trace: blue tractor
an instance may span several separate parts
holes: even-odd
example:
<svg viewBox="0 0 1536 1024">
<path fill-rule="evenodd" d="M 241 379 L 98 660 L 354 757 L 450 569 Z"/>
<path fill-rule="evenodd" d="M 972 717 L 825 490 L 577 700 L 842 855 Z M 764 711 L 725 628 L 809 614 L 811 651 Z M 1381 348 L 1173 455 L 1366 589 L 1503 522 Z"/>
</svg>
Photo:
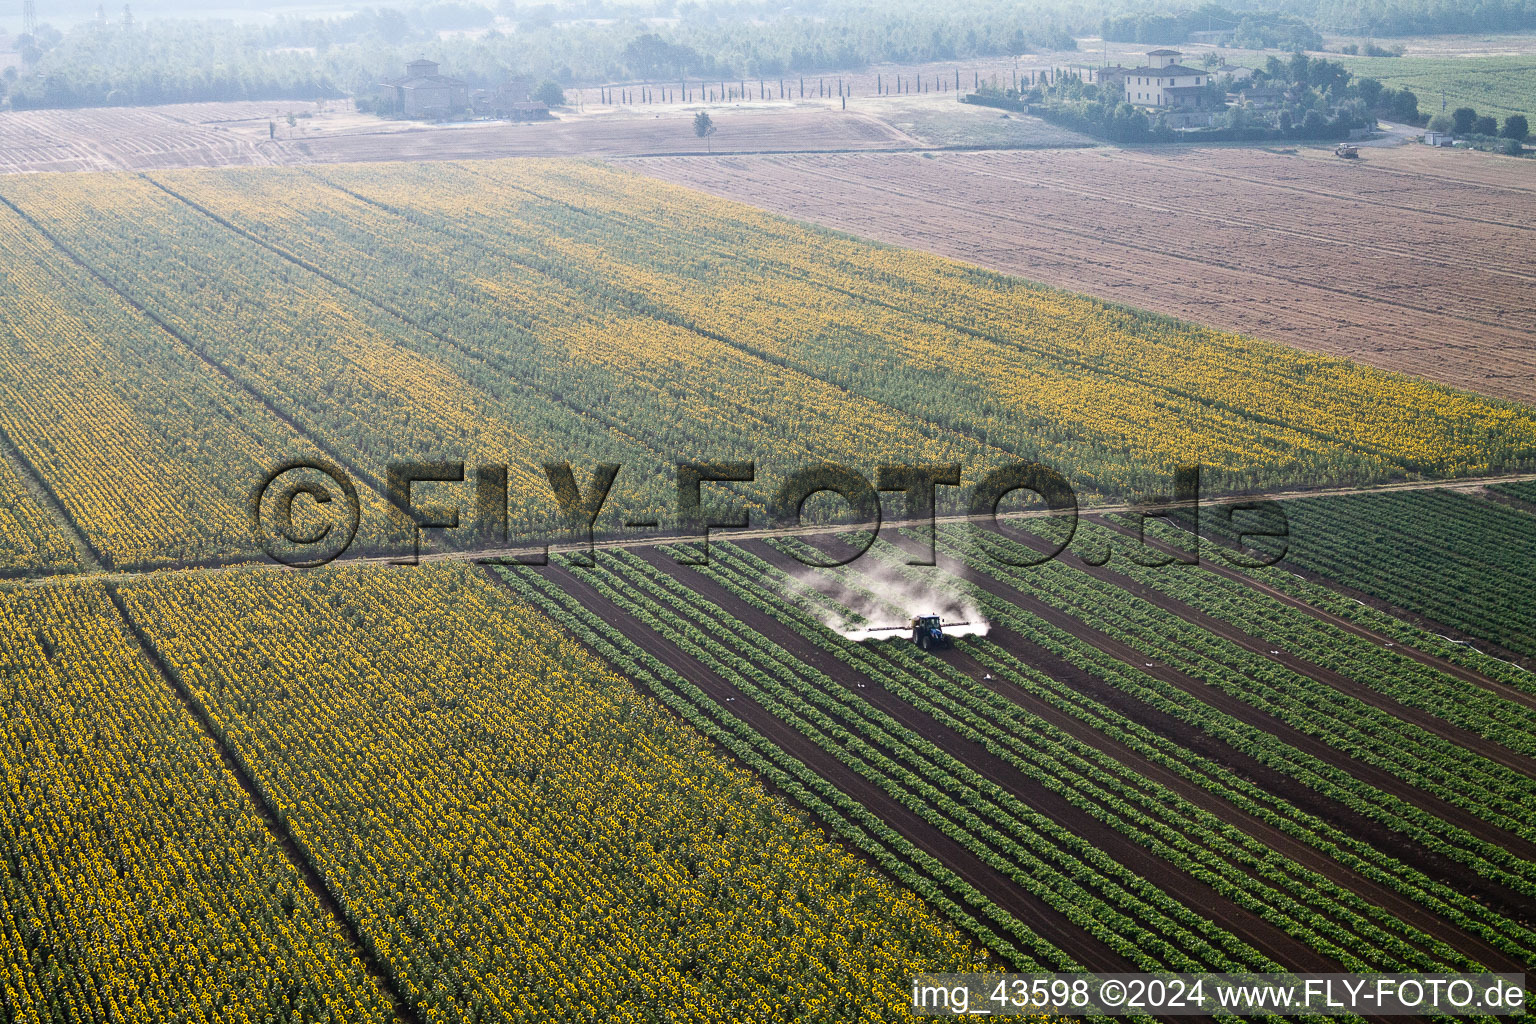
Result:
<svg viewBox="0 0 1536 1024">
<path fill-rule="evenodd" d="M 943 624 L 937 615 L 915 616 L 911 623 L 913 641 L 925 651 L 953 646 L 953 640 L 943 631 Z"/>
<path fill-rule="evenodd" d="M 943 631 L 946 626 L 970 625 L 966 622 L 944 623 L 938 615 L 920 615 L 912 618 L 908 626 L 878 627 L 870 632 L 911 630 L 912 641 L 925 651 L 947 648 L 953 646 L 953 638 Z"/>
</svg>

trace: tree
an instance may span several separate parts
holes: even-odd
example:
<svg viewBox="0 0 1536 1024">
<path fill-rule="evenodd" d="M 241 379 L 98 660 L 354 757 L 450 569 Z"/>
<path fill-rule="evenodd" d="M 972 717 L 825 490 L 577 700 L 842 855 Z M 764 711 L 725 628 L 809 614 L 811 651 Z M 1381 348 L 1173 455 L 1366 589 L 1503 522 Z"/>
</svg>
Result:
<svg viewBox="0 0 1536 1024">
<path fill-rule="evenodd" d="M 1505 120 L 1502 132 L 1503 136 L 1510 139 L 1523 140 L 1529 135 L 1529 128 L 1528 119 L 1523 115 L 1516 114 L 1508 116 Z"/>
<path fill-rule="evenodd" d="M 1449 133 L 1454 129 L 1454 124 L 1451 118 L 1444 113 L 1440 113 L 1433 116 L 1428 123 L 1428 130 L 1434 132 L 1445 133 Z"/>
<path fill-rule="evenodd" d="M 1391 117 L 1412 124 L 1418 123 L 1421 117 L 1416 96 L 1411 90 L 1403 89 L 1397 91 L 1389 100 L 1385 94 L 1392 91 L 1387 89 L 1383 94 L 1383 100 L 1387 106 Z"/>
<path fill-rule="evenodd" d="M 552 80 L 545 79 L 532 94 L 535 101 L 543 103 L 552 108 L 565 105 L 565 99 L 563 90 L 559 84 Z"/>
<path fill-rule="evenodd" d="M 1456 134 L 1463 135 L 1472 133 L 1477 117 L 1475 109 L 1470 107 L 1458 107 L 1452 113 L 1453 130 Z"/>
<path fill-rule="evenodd" d="M 1377 80 L 1369 78 L 1361 78 L 1356 80 L 1355 85 L 1358 96 L 1370 109 L 1377 109 L 1382 100 L 1382 96 L 1384 89 L 1382 83 Z"/>
<path fill-rule="evenodd" d="M 1298 51 L 1292 54 L 1285 72 L 1288 81 L 1299 83 L 1308 83 L 1311 62 L 1305 53 Z"/>
<path fill-rule="evenodd" d="M 1485 116 L 1477 117 L 1472 129 L 1474 134 L 1489 136 L 1497 135 L 1498 127 L 1496 119 L 1492 116 Z"/>
<path fill-rule="evenodd" d="M 623 62 L 633 76 L 650 79 L 679 77 L 687 75 L 690 70 L 698 70 L 708 63 L 693 49 L 685 45 L 675 45 L 667 42 L 653 32 L 638 36 L 629 42 L 622 53 Z M 782 66 L 779 73 L 762 69 L 761 74 L 781 73 Z"/>
<path fill-rule="evenodd" d="M 701 110 L 695 116 L 693 120 L 693 129 L 697 137 L 707 140 L 708 151 L 712 153 L 712 137 L 717 129 L 708 113 Z"/>
</svg>

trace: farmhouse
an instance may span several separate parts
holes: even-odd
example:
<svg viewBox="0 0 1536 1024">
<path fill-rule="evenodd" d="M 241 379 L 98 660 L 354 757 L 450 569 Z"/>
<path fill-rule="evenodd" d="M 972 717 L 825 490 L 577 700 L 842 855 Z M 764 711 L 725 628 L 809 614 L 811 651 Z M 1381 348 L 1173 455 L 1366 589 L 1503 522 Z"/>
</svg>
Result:
<svg viewBox="0 0 1536 1024">
<path fill-rule="evenodd" d="M 548 105 L 539 101 L 526 101 L 512 104 L 504 115 L 510 119 L 518 121 L 547 120 L 551 117 Z"/>
<path fill-rule="evenodd" d="M 500 116 L 513 109 L 515 105 L 529 103 L 534 86 L 531 78 L 520 76 L 509 78 L 494 89 L 477 89 L 471 94 L 470 103 L 476 113 Z"/>
<path fill-rule="evenodd" d="M 462 112 L 468 105 L 468 86 L 464 81 L 440 74 L 438 63 L 423 58 L 407 63 L 405 76 L 380 83 L 391 91 L 396 111 L 407 116 L 444 116 Z"/>
<path fill-rule="evenodd" d="M 1273 86 L 1248 87 L 1235 94 L 1228 94 L 1229 101 L 1257 110 L 1277 110 L 1284 104 L 1286 96 L 1285 89 Z"/>
<path fill-rule="evenodd" d="M 1126 101 L 1138 106 L 1186 111 L 1194 111 L 1212 109 L 1206 88 L 1211 78 L 1210 72 L 1182 65 L 1178 62 L 1182 55 L 1178 50 L 1159 49 L 1147 52 L 1148 63 L 1141 67 L 1127 70 L 1121 74 Z"/>
</svg>

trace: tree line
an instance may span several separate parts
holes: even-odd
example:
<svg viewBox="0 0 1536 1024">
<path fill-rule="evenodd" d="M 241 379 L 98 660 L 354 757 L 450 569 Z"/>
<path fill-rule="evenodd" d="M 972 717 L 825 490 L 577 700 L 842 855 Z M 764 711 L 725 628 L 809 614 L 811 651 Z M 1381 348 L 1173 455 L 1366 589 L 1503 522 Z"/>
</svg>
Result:
<svg viewBox="0 0 1536 1024">
<path fill-rule="evenodd" d="M 127 105 L 223 100 L 310 99 L 370 95 L 409 60 L 424 54 L 473 87 L 495 87 L 512 75 L 554 80 L 564 86 L 627 80 L 759 77 L 858 69 L 880 62 L 906 63 L 1007 55 L 1035 49 L 1071 49 L 1078 23 L 1061 0 L 1025 14 L 1000 0 L 987 0 L 963 9 L 939 8 L 912 0 L 825 5 L 819 0 L 786 6 L 746 3 L 705 8 L 684 4 L 669 24 L 657 25 L 646 7 L 608 9 L 594 3 L 557 21 L 551 6 L 508 8 L 501 20 L 479 4 L 441 3 L 411 10 L 373 9 L 338 19 L 284 18 L 258 25 L 192 20 L 144 22 L 102 19 L 61 32 L 48 27 L 16 41 L 25 63 L 0 81 L 0 93 L 13 108 Z"/>
</svg>

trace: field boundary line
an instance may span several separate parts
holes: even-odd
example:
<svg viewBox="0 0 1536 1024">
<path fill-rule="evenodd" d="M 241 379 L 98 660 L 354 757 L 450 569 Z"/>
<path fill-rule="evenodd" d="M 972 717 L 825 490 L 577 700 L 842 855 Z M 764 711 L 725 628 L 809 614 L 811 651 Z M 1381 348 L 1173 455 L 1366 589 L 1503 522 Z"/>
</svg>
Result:
<svg viewBox="0 0 1536 1024">
<path fill-rule="evenodd" d="M 1090 200 L 1209 222 L 1235 229 L 1269 232 L 1321 243 L 1337 243 L 1342 240 L 1322 232 L 1304 230 L 1247 218 L 1239 218 L 1213 211 L 1210 207 L 1162 205 L 1154 201 L 1076 185 L 1063 178 L 1042 179 L 1021 177 L 1017 174 L 988 170 L 985 176 L 1015 183 L 1037 183 L 1044 189 L 1063 192 Z M 1536 275 L 1510 269 L 1488 266 L 1474 257 L 1457 258 L 1424 254 L 1411 246 L 1396 247 L 1366 240 L 1349 239 L 1347 244 L 1355 250 L 1368 250 L 1399 259 L 1422 263 L 1441 269 L 1449 267 L 1495 274 L 1527 282 L 1536 281 Z M 1448 222 L 1475 219 L 1425 211 L 1423 216 L 1436 216 Z M 1510 227 L 1528 235 L 1536 232 L 1529 228 Z"/>
<path fill-rule="evenodd" d="M 493 355 L 478 351 L 432 327 L 418 321 L 406 313 L 350 284 L 306 259 L 258 236 L 253 232 L 238 225 L 193 199 L 178 192 L 144 172 L 139 177 L 218 225 L 355 297 L 401 323 L 482 364 L 497 365 Z M 557 393 L 519 379 L 519 384 L 570 411 L 578 418 L 596 421 L 618 437 L 631 437 L 620 426 L 595 411 L 578 407 Z M 295 169 L 357 200 L 379 208 L 408 220 L 386 205 L 368 199 L 313 173 L 303 166 L 295 165 Z M 387 498 L 386 489 L 375 482 L 373 487 Z"/>
<path fill-rule="evenodd" d="M 1140 512 L 1159 514 L 1195 507 L 1239 505 L 1260 500 L 1279 502 L 1425 490 L 1459 490 L 1508 483 L 1536 482 L 1536 471 L 1487 477 L 1423 481 L 1406 481 L 1373 485 L 1247 495 L 1225 495 L 1203 496 L 1197 501 L 1170 501 L 1151 504 L 1135 502 L 1085 506 L 1069 512 L 1044 508 L 997 514 L 998 521 L 1060 517 L 1073 515 L 1092 516 Z M 708 537 L 729 542 L 758 539 L 794 538 L 871 530 L 877 526 L 882 530 L 977 522 L 977 518 L 965 512 L 926 519 L 897 519 L 809 526 L 803 525 L 738 530 L 717 528 Z M 507 559 L 541 552 L 564 553 L 587 551 L 590 546 L 586 542 L 547 544 L 531 542 L 526 545 L 421 554 L 421 562 Z M 595 538 L 590 547 L 602 550 L 639 548 L 684 543 L 699 543 L 710 539 L 698 534 L 676 534 L 638 538 Z M 376 555 L 347 561 L 379 562 L 388 560 Z M 174 571 L 162 568 L 145 572 Z M 990 516 L 982 516 L 979 521 L 990 521 Z"/>
<path fill-rule="evenodd" d="M 606 597 L 567 568 L 553 565 L 529 568 L 582 607 L 614 624 L 625 641 L 704 693 L 722 716 L 729 716 L 855 802 L 862 805 L 899 836 L 984 895 L 986 899 L 1027 926 L 1075 962 L 1120 970 L 1130 962 L 1102 939 L 1014 879 L 873 779 L 843 764 L 806 733 L 739 688 L 701 658 Z M 652 683 L 633 681 L 636 688 L 664 687 L 688 701 L 672 682 L 651 676 Z M 586 645 L 576 630 L 562 624 L 560 628 L 616 672 L 619 668 Z M 753 771 L 726 749 L 711 740 L 713 752 Z M 830 836 L 830 827 L 807 807 L 795 805 Z M 511 595 L 525 601 L 512 586 L 491 570 L 490 576 Z M 941 808 L 933 812 L 950 820 Z M 1049 930 L 1034 926 L 1049 922 Z"/>
<path fill-rule="evenodd" d="M 598 536 L 591 541 L 547 542 L 530 540 L 525 543 L 421 553 L 415 561 L 423 564 L 466 561 L 488 564 L 518 565 L 530 556 L 604 550 L 625 550 L 677 544 L 821 536 L 879 528 L 886 530 L 991 522 L 993 517 L 959 513 L 924 519 L 884 519 L 874 522 L 764 527 L 740 530 L 717 528 L 708 534 L 663 533 L 644 537 Z M 1467 490 L 1498 484 L 1536 482 L 1536 471 L 1496 476 L 1398 482 L 1374 485 L 1267 493 L 1202 496 L 1197 503 L 1202 507 L 1238 505 L 1261 500 L 1282 502 L 1428 490 Z M 174 573 L 223 573 L 277 569 L 301 571 L 254 559 L 207 564 L 168 565 L 145 569 L 115 569 L 94 573 L 50 574 L 0 579 L 0 586 L 39 586 L 62 580 L 127 582 L 136 579 Z M 1135 502 L 1084 506 L 1072 511 L 1041 509 L 997 513 L 998 522 L 1078 515 L 1084 517 L 1141 512 L 1158 515 L 1193 507 L 1196 501 L 1169 501 L 1150 504 Z M 401 554 L 370 554 L 343 555 L 327 564 L 345 566 L 401 564 Z M 1220 565 L 1213 560 L 1202 559 L 1202 565 Z M 1148 537 L 1148 544 L 1160 543 Z"/>
<path fill-rule="evenodd" d="M 1383 645 L 1392 644 L 1392 649 L 1430 667 L 1483 688 L 1504 699 L 1536 709 L 1536 696 L 1407 642 L 1396 639 L 1320 607 L 1303 598 L 1266 583 L 1233 566 L 1202 559 L 1202 567 L 1289 606 L 1331 626 Z M 1473 649 L 1478 653 L 1524 671 L 1524 656 L 1506 650 L 1495 641 L 1465 633 L 1371 595 L 1358 592 L 1382 603 L 1386 608 L 1370 606 L 1373 610 L 1418 631 L 1430 631 L 1415 624 L 1409 616 L 1414 616 L 1452 634 L 1466 636 L 1468 641 L 1497 648 L 1506 658 Z M 1321 575 L 1293 567 L 1283 560 L 1275 567 L 1291 573 L 1309 584 L 1359 602 L 1345 585 Z M 1147 537 L 1147 544 L 1173 555 L 1186 554 L 1172 545 L 1153 537 Z M 1231 548 L 1223 539 L 1201 535 L 1200 542 Z M 1122 525 L 1106 519 L 1101 524 L 1119 533 L 1129 533 Z M 1188 530 L 1180 524 L 1179 529 L 1188 534 Z"/>
<path fill-rule="evenodd" d="M 230 384 L 248 396 L 302 439 L 309 442 L 335 462 L 366 483 L 382 497 L 386 496 L 386 488 L 373 474 L 361 469 L 337 452 L 332 445 L 316 436 L 279 408 L 266 396 L 249 383 L 239 378 L 185 334 L 131 296 L 127 291 L 86 260 L 9 198 L 0 194 L 0 203 L 17 214 L 56 248 L 63 255 L 80 267 L 132 309 L 140 314 L 192 354 L 196 359 Z"/>
<path fill-rule="evenodd" d="M 1495 740 L 1490 739 L 1431 710 L 1411 703 L 1357 680 L 1347 670 L 1327 668 L 1306 655 L 1291 650 L 1286 641 L 1268 641 L 1222 615 L 1204 611 L 1177 594 L 1136 579 L 1123 569 L 1066 557 L 1065 563 L 1088 577 L 1109 584 L 1267 662 L 1299 674 L 1328 687 L 1516 773 L 1536 781 L 1536 759 Z M 1536 710 L 1536 698 L 1490 681 L 1485 687 L 1500 697 Z M 1094 514 L 1084 518 L 1127 538 L 1138 539 L 1131 526 Z M 1047 553 L 1053 546 L 1048 539 L 1027 534 L 1013 540 L 1036 552 Z M 1145 542 L 1159 550 L 1176 553 L 1170 544 L 1148 537 Z M 1202 560 L 1200 568 L 1226 580 L 1231 577 Z M 1199 541 L 1217 543 L 1203 535 Z M 1225 550 L 1235 550 L 1228 544 L 1219 545 Z"/>
<path fill-rule="evenodd" d="M 1082 356 L 1063 349 L 1055 350 L 1005 334 L 986 331 L 948 315 L 923 312 L 918 305 L 909 306 L 843 286 L 830 279 L 823 279 L 785 262 L 774 262 L 775 266 L 785 277 L 844 296 L 855 303 L 882 309 L 926 323 L 939 325 L 976 340 L 992 344 L 1012 352 L 1022 352 L 1080 370 L 1107 376 L 1143 387 L 1149 386 L 1145 379 L 1134 379 L 1125 372 L 1111 370 Z M 709 338 L 762 361 L 770 363 L 864 400 L 890 408 L 889 403 L 870 395 L 855 391 L 808 368 L 796 365 L 790 358 L 761 354 L 750 344 L 694 324 L 682 317 L 675 319 L 647 312 L 651 318 Z M 1143 315 L 1149 311 L 1098 295 L 1053 285 L 980 264 L 960 256 L 946 254 L 930 249 L 912 250 L 1023 283 L 1033 289 L 1084 298 L 1100 307 Z M 1245 413 L 1252 421 L 1287 430 L 1346 449 L 1365 450 L 1386 460 L 1393 458 L 1381 445 L 1363 447 L 1317 428 L 1251 410 Z M 853 229 L 847 230 L 729 198 L 653 175 L 645 175 L 653 180 L 747 206 L 762 213 L 816 229 L 854 235 L 861 243 L 910 250 L 910 246 L 881 242 Z M 1176 396 L 1207 410 L 1218 406 L 1211 399 L 1189 390 L 1164 383 L 1150 385 L 1160 393 Z M 1155 315 L 1209 331 L 1214 330 L 1250 339 L 1254 336 L 1199 323 L 1184 317 L 1154 311 Z M 980 445 L 991 447 L 971 430 L 961 426 L 941 423 L 923 416 L 924 422 L 963 436 Z M 598 219 L 604 216 L 525 188 L 524 191 Z M 737 254 L 710 243 L 705 249 L 723 258 L 741 262 Z M 874 190 L 910 196 L 888 182 L 881 182 Z M 836 173 L 828 176 L 846 182 L 857 181 Z M 1297 347 L 1264 339 L 1257 340 L 1291 349 Z M 957 204 L 935 199 L 937 205 L 955 208 Z M 1181 257 L 1198 266 L 1209 266 L 1213 264 Z M 1348 293 L 1352 298 L 1367 299 L 1369 295 Z M 1234 269 L 1223 264 L 1214 264 L 1223 269 Z"/>
<path fill-rule="evenodd" d="M 44 509 L 75 549 L 81 567 L 87 574 L 113 568 L 112 560 L 97 549 L 50 484 L 14 442 L 4 426 L 0 424 L 0 457 L 11 466 L 30 494 L 42 504 Z M 60 576 L 75 575 L 73 571 L 66 570 L 39 574 L 45 576 Z"/>
<path fill-rule="evenodd" d="M 638 319 L 661 324 L 710 340 L 744 356 L 837 391 L 841 395 L 874 405 L 898 415 L 915 416 L 920 415 L 893 406 L 886 400 L 859 392 L 783 357 L 779 357 L 699 324 L 668 306 L 652 310 L 625 300 L 626 311 Z M 444 224 L 439 232 L 472 245 L 541 277 L 557 280 L 545 270 L 523 258 L 497 252 L 477 234 L 467 233 L 450 224 Z M 420 223 L 409 212 L 354 191 L 307 169 L 303 170 L 329 187 L 412 225 Z M 600 222 L 605 215 L 526 186 L 496 181 L 512 190 Z M 947 430 L 970 440 L 979 446 L 1006 455 L 967 429 L 938 422 L 923 415 L 921 421 L 939 430 Z M 781 265 L 786 274 L 802 281 L 837 291 L 857 301 L 861 296 L 830 284 L 822 284 Z M 464 170 L 472 176 L 497 181 L 467 165 Z M 478 354 L 449 339 L 442 339 L 473 356 Z M 623 293 L 627 290 L 621 282 L 609 282 L 609 286 Z M 898 308 L 863 296 L 866 300 L 893 309 Z M 711 251 L 727 256 L 718 246 L 709 246 Z M 570 407 L 566 401 L 557 397 L 557 401 Z M 620 296 L 627 300 L 633 293 Z"/>
<path fill-rule="evenodd" d="M 1014 608 L 1032 614 L 1130 669 L 1181 691 L 1188 700 L 1208 708 L 1248 729 L 1273 737 L 1304 757 L 1342 772 L 1384 796 L 1432 817 L 1476 843 L 1497 849 L 1512 857 L 1531 861 L 1536 842 L 1516 835 L 1507 827 L 1487 820 L 1484 811 L 1471 810 L 1398 775 L 1393 768 L 1373 764 L 1351 749 L 1305 731 L 1266 706 L 1246 701 L 1235 693 L 1208 683 L 1159 657 L 1149 663 L 1143 650 L 1090 623 L 1081 610 L 1061 609 L 989 573 L 975 573 L 971 579 L 977 587 Z"/>
<path fill-rule="evenodd" d="M 422 1024 L 415 1007 L 404 1001 L 398 982 L 345 910 L 343 904 L 288 828 L 236 751 L 229 745 L 215 725 L 207 710 L 185 682 L 164 660 L 158 648 L 142 629 L 127 607 L 115 584 L 110 582 L 103 587 L 127 630 L 156 673 L 165 681 L 206 738 L 213 743 L 225 769 L 235 780 L 272 838 L 307 887 L 342 932 L 397 1017 L 409 1024 Z"/>
</svg>

